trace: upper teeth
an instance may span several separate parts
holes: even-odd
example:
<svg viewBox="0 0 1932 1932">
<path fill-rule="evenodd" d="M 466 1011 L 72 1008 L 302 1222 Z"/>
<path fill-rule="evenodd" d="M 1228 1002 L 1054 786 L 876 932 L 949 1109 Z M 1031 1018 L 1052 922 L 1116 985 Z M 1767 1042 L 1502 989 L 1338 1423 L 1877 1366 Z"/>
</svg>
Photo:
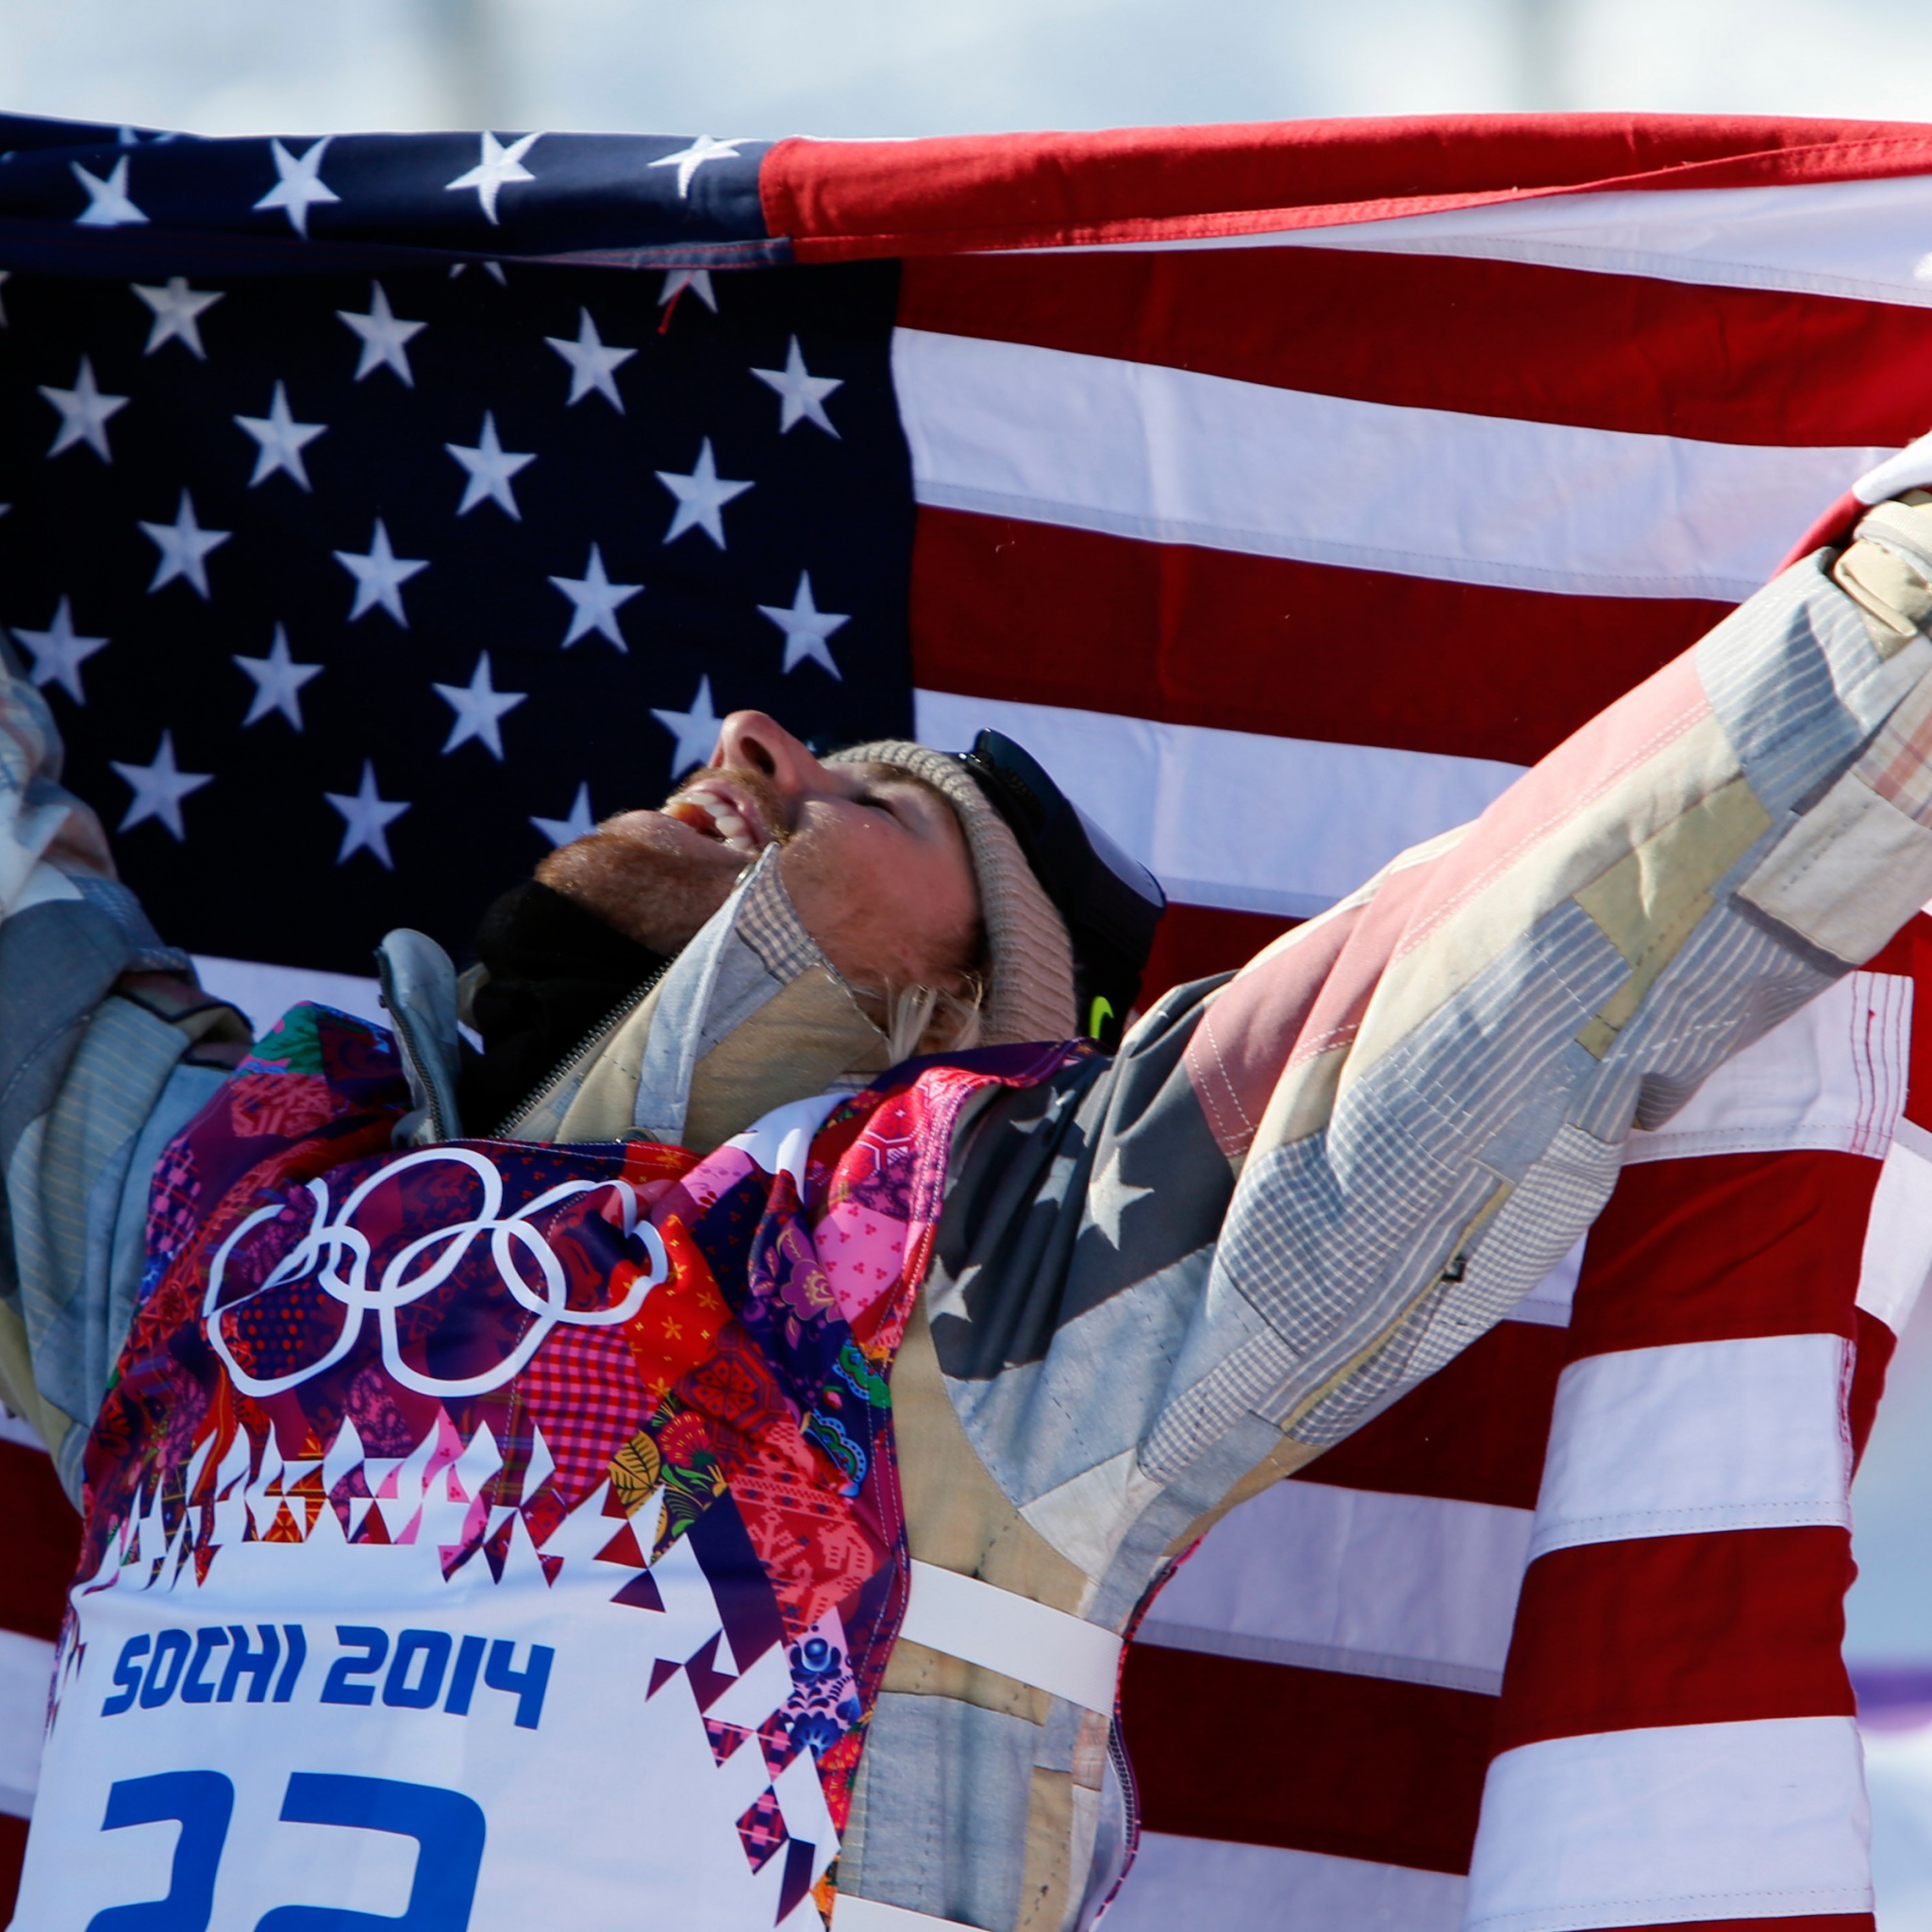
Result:
<svg viewBox="0 0 1932 1932">
<path fill-rule="evenodd" d="M 693 791 L 685 794 L 689 801 L 698 806 L 708 814 L 721 840 L 728 846 L 748 854 L 756 853 L 758 847 L 750 836 L 750 824 L 740 812 L 732 801 L 703 791 Z"/>
</svg>

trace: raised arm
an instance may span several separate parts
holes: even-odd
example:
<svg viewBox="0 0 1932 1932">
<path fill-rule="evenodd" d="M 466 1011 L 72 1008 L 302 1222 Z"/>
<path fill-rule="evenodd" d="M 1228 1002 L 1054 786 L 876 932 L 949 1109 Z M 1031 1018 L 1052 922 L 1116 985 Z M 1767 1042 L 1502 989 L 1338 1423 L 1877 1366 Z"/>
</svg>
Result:
<svg viewBox="0 0 1932 1932">
<path fill-rule="evenodd" d="M 1219 990 L 1173 995 L 1143 1023 L 1106 1081 L 1006 1106 L 1042 1112 L 1024 1136 L 979 1136 L 962 1164 L 929 1294 L 933 1338 L 958 1418 L 1019 1513 L 1084 1574 L 1090 1615 L 1124 1617 L 1162 1558 L 1250 1471 L 1297 1467 L 1487 1330 L 1576 1242 L 1610 1192 L 1630 1127 L 1657 1125 L 1721 1063 L 1882 946 L 1932 893 L 1932 502 L 1920 493 L 1872 511 L 1851 547 L 1798 564 L 1536 767 L 1473 824 L 1403 856 L 1344 904 L 1286 936 Z"/>
</svg>

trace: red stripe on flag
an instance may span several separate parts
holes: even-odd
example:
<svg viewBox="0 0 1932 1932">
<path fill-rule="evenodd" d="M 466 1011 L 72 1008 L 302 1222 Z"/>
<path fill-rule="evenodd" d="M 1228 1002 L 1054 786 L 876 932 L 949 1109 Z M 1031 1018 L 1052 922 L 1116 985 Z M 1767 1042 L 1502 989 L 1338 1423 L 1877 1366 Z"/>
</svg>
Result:
<svg viewBox="0 0 1932 1932">
<path fill-rule="evenodd" d="M 1854 1574 L 1848 1534 L 1840 1527 L 1813 1526 L 1672 1536 L 1585 1545 L 1552 1552 L 1531 1563 L 1524 1583 L 1492 1747 L 1497 1753 L 1541 1740 L 1657 1726 L 1855 1713 L 1855 1699 L 1840 1653 L 1843 1631 L 1842 1597 Z"/>
<path fill-rule="evenodd" d="M 1884 1391 L 1889 1366 L 1898 1340 L 1889 1326 L 1863 1308 L 1856 1310 L 1856 1353 L 1852 1383 L 1847 1401 L 1847 1417 L 1856 1458 L 1861 1460 Z"/>
<path fill-rule="evenodd" d="M 1133 1754 L 1143 1824 L 1151 1831 L 1289 1848 L 1450 1873 L 1466 1873 L 1474 1836 L 1495 1700 L 1483 1694 L 1137 1644 L 1127 1654 L 1122 1690 L 1124 1729 Z"/>
<path fill-rule="evenodd" d="M 964 249 L 1226 234 L 1504 200 L 1551 189 L 1707 187 L 1859 178 L 1932 171 L 1932 140 L 1921 125 L 1761 117 L 1601 114 L 1396 117 L 878 142 L 779 141 L 760 163 L 759 191 L 769 232 L 791 239 L 800 260 L 941 253 Z"/>
<path fill-rule="evenodd" d="M 1802 446 L 1906 443 L 1932 422 L 1932 310 L 1483 259 L 1295 247 L 1052 257 L 928 258 L 906 264 L 897 319 L 905 326 L 1175 368 L 1236 380 L 1389 405 L 1734 443 Z"/>
<path fill-rule="evenodd" d="M 79 1555 L 81 1521 L 60 1488 L 48 1455 L 15 1442 L 0 1440 L 0 1493 L 8 1497 L 7 1560 L 0 1567 L 0 1627 L 52 1641 L 57 1637 Z"/>
<path fill-rule="evenodd" d="M 1908 976 L 1914 981 L 1916 998 L 1932 985 L 1932 918 L 1921 912 L 1897 934 L 1877 956 L 1866 963 L 1865 971 Z M 1906 1117 L 1921 1126 L 1932 1127 L 1932 1021 L 1915 1011 L 1911 1036 Z"/>
<path fill-rule="evenodd" d="M 1881 951 L 1864 963 L 1862 970 L 1873 973 L 1913 976 L 1916 967 L 1932 963 L 1932 918 L 1922 911 L 1896 933 Z"/>
<path fill-rule="evenodd" d="M 1532 1323 L 1502 1322 L 1387 1409 L 1291 1479 L 1530 1509 L 1537 1500 L 1557 1378 L 1566 1357 L 1566 1330 Z"/>
<path fill-rule="evenodd" d="M 1828 1914 L 1771 1918 L 1731 1919 L 1720 1921 L 1699 1920 L 1692 1922 L 1699 1932 L 1875 1932 L 1875 1920 L 1873 1914 Z M 1685 1932 L 1685 1921 L 1669 1924 L 1618 1927 L 1615 1932 Z"/>
<path fill-rule="evenodd" d="M 1278 936 L 1302 923 L 1298 920 L 1237 910 L 1172 903 L 1158 926 L 1143 974 L 1139 1007 L 1144 1011 L 1168 989 L 1239 969 Z"/>
<path fill-rule="evenodd" d="M 927 507 L 919 512 L 910 601 L 915 681 L 921 688 L 1263 734 L 1531 763 L 1711 628 L 1730 608 L 1713 601 L 1555 595 L 1167 544 Z"/>
<path fill-rule="evenodd" d="M 0 1812 L 0 1924 L 5 1924 L 12 1918 L 24 1861 L 28 1827 L 28 1821 Z"/>
<path fill-rule="evenodd" d="M 1801 1151 L 1714 1156 L 1628 1166 L 1590 1236 L 1571 1317 L 1572 1358 L 1652 1346 L 1790 1334 L 1850 1334 L 1865 1226 L 1881 1165 L 1877 1160 L 1833 1152 Z"/>
</svg>

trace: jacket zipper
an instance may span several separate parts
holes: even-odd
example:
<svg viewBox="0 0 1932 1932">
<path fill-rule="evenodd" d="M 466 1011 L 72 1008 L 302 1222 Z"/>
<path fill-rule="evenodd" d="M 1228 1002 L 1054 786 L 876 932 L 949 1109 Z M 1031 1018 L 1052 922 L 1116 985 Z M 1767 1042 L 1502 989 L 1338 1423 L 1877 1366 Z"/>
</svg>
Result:
<svg viewBox="0 0 1932 1932">
<path fill-rule="evenodd" d="M 530 1091 L 518 1106 L 504 1115 L 487 1138 L 497 1139 L 515 1138 L 508 1131 L 522 1120 L 590 1050 L 607 1039 L 655 989 L 675 961 L 675 958 L 665 959 L 578 1041 Z"/>
</svg>

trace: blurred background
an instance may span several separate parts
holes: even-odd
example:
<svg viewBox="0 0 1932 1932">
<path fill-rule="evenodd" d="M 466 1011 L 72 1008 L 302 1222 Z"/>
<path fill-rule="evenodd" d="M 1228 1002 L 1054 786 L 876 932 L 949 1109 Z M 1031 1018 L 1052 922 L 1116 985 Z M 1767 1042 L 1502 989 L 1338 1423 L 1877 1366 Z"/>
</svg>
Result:
<svg viewBox="0 0 1932 1932">
<path fill-rule="evenodd" d="M 9 0 L 0 10 L 0 106 L 8 110 L 215 134 L 463 127 L 858 137 L 1404 113 L 1605 109 L 1932 120 L 1932 15 L 1924 0 L 1357 0 L 1346 8 L 1297 0 Z M 1859 1581 L 1850 1599 L 1848 1652 L 1865 1692 L 1883 1932 L 1932 1932 L 1932 1313 L 1924 1306 L 1905 1342 L 1857 1489 Z"/>
<path fill-rule="evenodd" d="M 1915 119 L 1932 112 L 1932 23 L 1923 0 L 1357 0 L 1346 8 L 1300 0 L 9 0 L 0 10 L 0 95 L 11 109 L 224 134 L 451 126 L 858 137 L 1393 113 L 1611 108 Z"/>
</svg>

